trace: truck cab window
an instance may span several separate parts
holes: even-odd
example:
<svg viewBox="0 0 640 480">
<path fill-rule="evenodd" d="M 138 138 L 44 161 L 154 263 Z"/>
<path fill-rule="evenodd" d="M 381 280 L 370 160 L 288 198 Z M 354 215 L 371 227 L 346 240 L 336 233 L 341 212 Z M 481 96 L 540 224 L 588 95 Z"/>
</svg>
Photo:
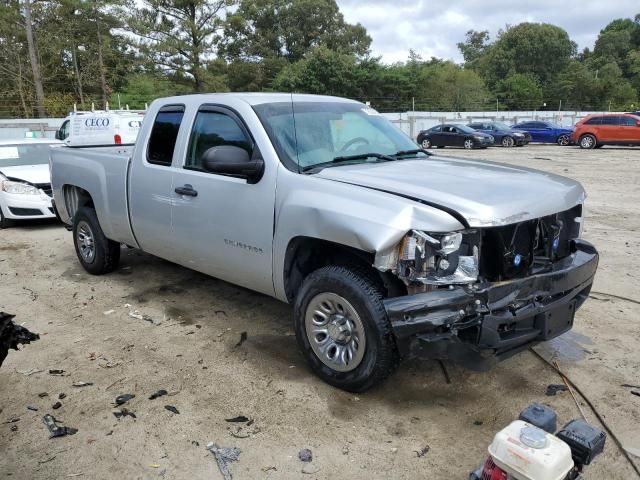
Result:
<svg viewBox="0 0 640 480">
<path fill-rule="evenodd" d="M 197 113 L 194 123 L 189 143 L 185 165 L 187 169 L 204 170 L 202 163 L 202 156 L 209 149 L 216 146 L 231 145 L 245 149 L 251 157 L 252 149 L 252 143 L 239 124 L 230 116 L 224 113 L 217 111 L 202 110 Z"/>
<path fill-rule="evenodd" d="M 150 136 L 147 153 L 148 162 L 152 164 L 167 166 L 171 166 L 174 151 L 179 130 L 184 114 L 184 106 L 167 106 L 160 109 L 155 119 Z"/>
</svg>

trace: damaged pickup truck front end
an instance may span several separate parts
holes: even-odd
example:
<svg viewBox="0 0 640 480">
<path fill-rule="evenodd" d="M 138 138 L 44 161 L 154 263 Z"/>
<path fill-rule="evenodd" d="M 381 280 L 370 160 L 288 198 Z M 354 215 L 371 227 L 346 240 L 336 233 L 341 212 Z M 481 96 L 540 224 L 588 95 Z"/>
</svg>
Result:
<svg viewBox="0 0 640 480">
<path fill-rule="evenodd" d="M 484 370 L 497 361 L 508 357 L 538 342 L 549 340 L 571 329 L 576 311 L 587 298 L 592 285 L 598 262 L 598 254 L 592 245 L 580 239 L 584 206 L 580 204 L 563 212 L 507 225 L 469 228 L 462 231 L 438 234 L 412 230 L 393 248 L 377 253 L 375 263 L 377 270 L 394 274 L 406 285 L 409 295 L 387 298 L 384 303 L 401 355 L 453 360 L 471 369 Z"/>
</svg>

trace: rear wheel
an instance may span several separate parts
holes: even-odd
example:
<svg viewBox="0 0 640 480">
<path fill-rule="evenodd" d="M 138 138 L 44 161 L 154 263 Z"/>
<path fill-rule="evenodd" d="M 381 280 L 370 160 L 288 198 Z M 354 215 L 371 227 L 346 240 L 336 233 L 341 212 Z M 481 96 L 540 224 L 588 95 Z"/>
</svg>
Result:
<svg viewBox="0 0 640 480">
<path fill-rule="evenodd" d="M 120 255 L 120 244 L 108 239 L 104 234 L 100 226 L 95 210 L 88 207 L 83 207 L 78 210 L 74 217 L 73 232 L 75 249 L 79 260 L 83 267 L 87 272 L 95 275 L 99 275 L 111 272 L 118 266 Z"/>
<path fill-rule="evenodd" d="M 475 144 L 475 142 L 471 139 L 465 139 L 464 144 L 464 148 L 466 149 L 470 149 L 474 148 Z"/>
<path fill-rule="evenodd" d="M 561 146 L 565 146 L 569 145 L 570 141 L 570 139 L 569 135 L 565 134 L 561 134 L 557 139 L 557 144 Z"/>
<path fill-rule="evenodd" d="M 502 143 L 501 141 L 503 147 L 509 148 L 514 146 L 514 140 L 513 138 L 509 136 L 505 136 L 504 138 L 503 136 Z"/>
<path fill-rule="evenodd" d="M 362 271 L 340 266 L 327 266 L 313 272 L 305 280 L 296 298 L 294 316 L 297 341 L 311 369 L 324 381 L 336 387 L 353 392 L 362 392 L 381 382 L 393 372 L 398 362 L 396 346 L 382 301 L 383 297 L 381 288 L 373 277 Z"/>
<path fill-rule="evenodd" d="M 431 148 L 432 145 L 430 139 L 428 138 L 424 138 L 421 143 L 421 145 L 423 149 L 427 149 Z"/>
<path fill-rule="evenodd" d="M 587 134 L 580 137 L 579 144 L 580 148 L 585 149 L 592 149 L 596 147 L 597 147 L 597 142 L 596 137 L 590 134 Z"/>
</svg>

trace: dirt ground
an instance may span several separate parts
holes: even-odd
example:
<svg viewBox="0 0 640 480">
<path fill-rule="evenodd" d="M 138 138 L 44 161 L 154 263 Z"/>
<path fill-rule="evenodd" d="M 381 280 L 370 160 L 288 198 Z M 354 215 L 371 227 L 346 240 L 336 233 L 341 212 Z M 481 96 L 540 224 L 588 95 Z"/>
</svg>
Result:
<svg viewBox="0 0 640 480">
<path fill-rule="evenodd" d="M 87 478 L 96 479 L 222 479 L 212 455 L 205 448 L 208 442 L 242 449 L 239 461 L 230 467 L 235 478 L 315 478 L 320 479 L 463 478 L 484 459 L 493 434 L 513 420 L 530 401 L 544 402 L 558 411 L 560 424 L 580 415 L 568 392 L 545 397 L 546 385 L 561 383 L 556 373 L 527 351 L 486 373 L 472 373 L 448 364 L 452 384 L 447 384 L 438 363 L 423 361 L 406 362 L 382 387 L 358 396 L 337 390 L 318 380 L 304 364 L 293 335 L 290 306 L 133 250 L 124 250 L 120 270 L 108 276 L 94 277 L 84 273 L 75 257 L 70 233 L 56 223 L 17 226 L 0 232 L 0 309 L 17 315 L 16 320 L 42 336 L 39 341 L 10 354 L 0 370 L 0 477 L 17 479 Z M 600 249 L 601 261 L 593 296 L 578 313 L 574 331 L 536 349 L 548 358 L 555 354 L 566 373 L 588 396 L 627 449 L 640 455 L 640 399 L 621 384 L 640 384 L 640 305 L 608 294 L 640 300 L 640 187 L 640 148 L 610 148 L 588 151 L 565 147 L 531 145 L 523 148 L 476 151 L 442 150 L 443 155 L 475 157 L 533 167 L 578 179 L 588 191 L 585 237 Z M 585 479 L 631 479 L 637 477 L 609 437 L 605 452 L 586 472 Z M 41 417 L 49 412 L 79 433 L 50 440 Z M 114 397 L 127 392 L 136 396 L 125 405 L 137 417 L 114 418 Z M 312 474 L 305 475 L 297 453 L 304 447 L 313 450 Z M 255 420 L 250 426 L 224 421 L 240 414 Z M 147 398 L 161 388 L 169 394 L 151 401 Z M 596 422 L 592 411 L 583 403 L 588 420 Z M 49 369 L 63 369 L 64 375 L 49 375 Z M 177 407 L 179 415 L 164 409 L 167 404 Z M 91 382 L 89 386 L 73 387 L 74 382 Z M 242 331 L 248 339 L 238 346 Z M 58 400 L 62 408 L 51 409 Z"/>
</svg>

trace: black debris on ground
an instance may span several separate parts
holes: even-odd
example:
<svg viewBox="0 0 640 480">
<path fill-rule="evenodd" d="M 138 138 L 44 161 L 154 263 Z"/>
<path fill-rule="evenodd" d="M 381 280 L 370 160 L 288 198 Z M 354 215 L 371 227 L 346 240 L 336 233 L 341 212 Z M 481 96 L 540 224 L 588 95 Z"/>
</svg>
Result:
<svg viewBox="0 0 640 480">
<path fill-rule="evenodd" d="M 18 425 L 12 425 L 10 428 L 10 430 L 14 432 L 18 431 Z"/>
<path fill-rule="evenodd" d="M 31 411 L 38 411 L 38 408 L 34 406 L 30 405 L 26 405 L 28 406 L 26 408 Z"/>
<path fill-rule="evenodd" d="M 243 423 L 248 422 L 251 420 L 249 418 L 243 415 L 242 415 L 231 418 L 225 419 L 226 422 L 237 423 Z"/>
<path fill-rule="evenodd" d="M 149 398 L 149 400 L 153 400 L 160 397 L 168 394 L 167 390 L 161 389 L 156 392 L 152 394 Z"/>
<path fill-rule="evenodd" d="M 426 446 L 422 448 L 419 450 L 414 450 L 418 458 L 422 457 L 428 453 L 430 450 L 430 448 L 427 444 Z"/>
<path fill-rule="evenodd" d="M 235 346 L 236 348 L 239 347 L 247 340 L 248 336 L 247 332 L 246 331 L 242 331 L 244 332 L 241 332 L 240 338 L 238 342 Z"/>
<path fill-rule="evenodd" d="M 15 316 L 0 311 L 0 367 L 7 356 L 10 349 L 16 350 L 17 351 L 20 344 L 25 345 L 39 339 L 39 335 L 31 332 L 25 328 L 19 325 L 17 325 L 12 321 Z"/>
<path fill-rule="evenodd" d="M 176 407 L 171 405 L 165 405 L 164 408 L 169 411 L 175 414 L 179 414 L 180 413 Z"/>
<path fill-rule="evenodd" d="M 473 423 L 475 426 L 479 426 L 483 425 L 483 421 L 477 420 L 476 419 Z"/>
<path fill-rule="evenodd" d="M 640 392 L 636 391 L 632 391 L 634 390 L 630 391 L 631 394 L 636 396 L 640 397 Z"/>
<path fill-rule="evenodd" d="M 59 409 L 62 405 L 62 403 L 58 401 L 59 402 L 57 402 L 52 405 L 52 409 Z"/>
<path fill-rule="evenodd" d="M 58 395 L 58 399 L 62 400 L 62 399 L 66 398 L 66 394 L 65 393 L 61 393 Z"/>
<path fill-rule="evenodd" d="M 66 426 L 61 426 L 57 425 L 58 420 L 50 414 L 48 414 L 43 417 L 43 422 L 48 429 L 50 434 L 49 437 L 50 438 L 60 437 L 77 433 L 78 429 Z"/>
<path fill-rule="evenodd" d="M 41 398 L 48 397 L 48 393 L 46 392 L 42 392 L 37 395 Z"/>
<path fill-rule="evenodd" d="M 122 405 L 132 399 L 135 398 L 135 394 L 123 394 L 118 396 L 115 400 L 115 404 L 118 406 Z"/>
<path fill-rule="evenodd" d="M 229 470 L 229 464 L 233 463 L 239 460 L 239 456 L 242 451 L 238 448 L 228 448 L 220 447 L 216 444 L 211 442 L 207 445 L 207 449 L 213 454 L 224 480 L 232 480 L 233 476 Z"/>
<path fill-rule="evenodd" d="M 554 396 L 559 392 L 564 391 L 568 391 L 568 387 L 566 385 L 562 384 L 551 384 L 549 385 L 548 385 L 545 392 L 546 396 Z"/>
<path fill-rule="evenodd" d="M 303 462 L 311 462 L 313 458 L 311 449 L 301 449 L 298 454 L 298 458 Z"/>
<path fill-rule="evenodd" d="M 131 411 L 126 408 L 122 408 L 118 411 L 114 411 L 113 414 L 117 419 L 123 418 L 124 417 L 129 416 L 133 418 L 137 418 L 134 412 Z"/>
<path fill-rule="evenodd" d="M 62 375 L 66 372 L 64 370 L 60 369 L 50 369 L 49 372 L 50 375 Z"/>
<path fill-rule="evenodd" d="M 636 385 L 626 384 L 627 383 L 623 384 L 622 383 L 621 387 L 630 388 L 636 388 L 640 389 L 640 385 Z"/>
</svg>

